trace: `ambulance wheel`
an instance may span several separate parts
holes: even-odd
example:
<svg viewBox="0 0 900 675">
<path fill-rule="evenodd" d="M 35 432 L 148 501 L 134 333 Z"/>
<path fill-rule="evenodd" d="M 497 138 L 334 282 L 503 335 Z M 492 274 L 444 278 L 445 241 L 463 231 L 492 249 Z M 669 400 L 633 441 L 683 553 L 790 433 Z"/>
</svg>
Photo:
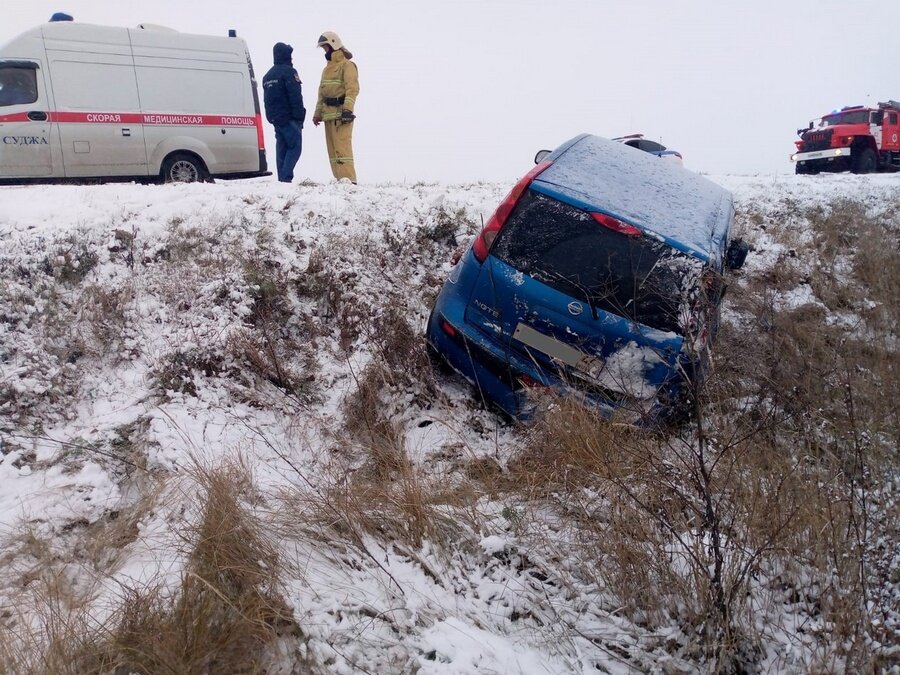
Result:
<svg viewBox="0 0 900 675">
<path fill-rule="evenodd" d="M 209 180 L 209 174 L 203 162 L 195 156 L 184 153 L 176 153 L 167 158 L 163 165 L 162 176 L 165 183 L 182 183 L 205 182 Z"/>
</svg>

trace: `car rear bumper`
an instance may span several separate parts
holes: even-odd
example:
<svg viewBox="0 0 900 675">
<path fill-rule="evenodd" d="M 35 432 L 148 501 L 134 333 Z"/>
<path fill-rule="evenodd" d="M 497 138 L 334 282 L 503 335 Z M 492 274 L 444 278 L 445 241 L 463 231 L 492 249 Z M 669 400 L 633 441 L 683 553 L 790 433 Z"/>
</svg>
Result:
<svg viewBox="0 0 900 675">
<path fill-rule="evenodd" d="M 610 417 L 615 413 L 633 422 L 656 416 L 654 400 L 642 401 L 583 382 L 569 381 L 560 372 L 551 372 L 515 354 L 509 354 L 475 328 L 463 322 L 455 323 L 436 309 L 429 320 L 426 338 L 429 347 L 453 369 L 473 385 L 484 403 L 491 402 L 511 416 L 527 420 L 534 412 L 534 393 L 543 389 L 554 389 L 558 394 L 575 396 Z M 452 334 L 444 325 L 446 321 Z"/>
<path fill-rule="evenodd" d="M 455 322 L 446 317 L 442 312 L 435 310 L 429 320 L 426 337 L 429 347 L 455 371 L 461 375 L 473 385 L 484 403 L 492 402 L 510 416 L 519 417 L 523 415 L 523 402 L 515 388 L 504 354 L 487 341 L 479 339 L 479 335 L 466 335 L 462 322 Z M 452 336 L 445 327 L 444 322 L 455 332 Z"/>
</svg>

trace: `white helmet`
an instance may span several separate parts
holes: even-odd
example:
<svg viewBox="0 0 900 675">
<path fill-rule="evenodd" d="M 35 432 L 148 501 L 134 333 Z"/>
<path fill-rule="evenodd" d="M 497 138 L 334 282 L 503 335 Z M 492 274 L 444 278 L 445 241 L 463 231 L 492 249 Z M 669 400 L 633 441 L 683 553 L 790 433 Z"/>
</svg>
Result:
<svg viewBox="0 0 900 675">
<path fill-rule="evenodd" d="M 339 36 L 334 32 L 330 31 L 326 31 L 318 38 L 317 47 L 321 47 L 327 44 L 331 46 L 335 51 L 343 48 L 343 44 Z"/>
</svg>

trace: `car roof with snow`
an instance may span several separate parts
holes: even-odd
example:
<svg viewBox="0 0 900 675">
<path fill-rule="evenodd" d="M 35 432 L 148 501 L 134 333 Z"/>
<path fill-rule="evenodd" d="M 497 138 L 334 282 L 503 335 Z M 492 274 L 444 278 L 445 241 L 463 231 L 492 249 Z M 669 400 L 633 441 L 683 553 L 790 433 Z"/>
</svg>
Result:
<svg viewBox="0 0 900 675">
<path fill-rule="evenodd" d="M 606 213 L 651 235 L 657 235 L 673 247 L 707 261 L 718 260 L 725 242 L 733 211 L 732 195 L 729 191 L 701 176 L 678 165 L 659 161 L 658 157 L 647 153 L 638 153 L 624 144 L 593 135 L 583 134 L 563 144 L 545 158 L 554 164 L 541 173 L 531 185 L 532 189 L 586 210 Z"/>
</svg>

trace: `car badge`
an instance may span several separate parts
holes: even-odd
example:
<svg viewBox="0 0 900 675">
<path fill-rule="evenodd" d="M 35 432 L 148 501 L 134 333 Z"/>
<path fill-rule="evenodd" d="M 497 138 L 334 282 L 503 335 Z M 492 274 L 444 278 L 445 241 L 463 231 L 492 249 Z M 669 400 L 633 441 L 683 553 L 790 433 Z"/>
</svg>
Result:
<svg viewBox="0 0 900 675">
<path fill-rule="evenodd" d="M 571 302 L 568 306 L 568 310 L 573 316 L 577 316 L 583 314 L 583 307 L 581 303 L 577 302 Z"/>
</svg>

